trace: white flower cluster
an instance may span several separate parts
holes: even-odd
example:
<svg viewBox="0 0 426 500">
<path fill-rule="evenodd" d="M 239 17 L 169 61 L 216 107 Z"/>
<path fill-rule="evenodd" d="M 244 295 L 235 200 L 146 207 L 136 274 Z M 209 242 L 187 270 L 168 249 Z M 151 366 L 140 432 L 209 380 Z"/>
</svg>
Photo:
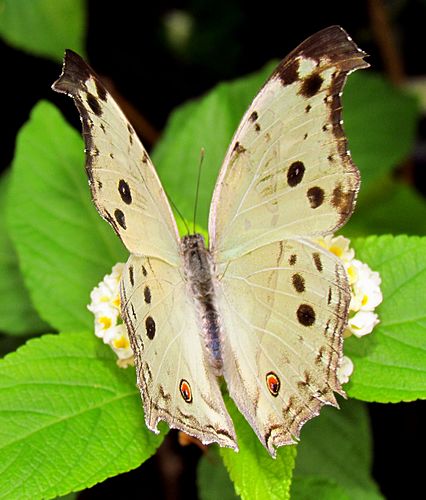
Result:
<svg viewBox="0 0 426 500">
<path fill-rule="evenodd" d="M 354 258 L 355 256 L 354 250 L 350 248 L 350 240 L 341 236 L 328 236 L 317 240 L 319 244 L 334 254 L 342 260 L 347 273 L 351 290 L 351 297 L 348 324 L 344 334 L 345 339 L 353 334 L 358 338 L 370 333 L 379 322 L 378 315 L 373 311 L 382 301 L 382 294 L 380 288 L 381 281 L 379 273 L 373 271 L 364 263 Z M 120 314 L 120 305 L 119 284 L 124 264 L 118 263 L 113 268 L 111 274 L 105 276 L 102 282 L 91 291 L 91 304 L 87 307 L 95 316 L 95 334 L 111 347 L 118 356 L 118 364 L 123 367 L 133 364 L 133 356 L 126 328 L 122 321 Z M 345 355 L 338 372 L 338 376 L 341 383 L 347 383 L 353 371 L 353 362 Z"/>
<path fill-rule="evenodd" d="M 318 240 L 318 243 L 341 259 L 346 270 L 349 282 L 351 293 L 351 299 L 349 309 L 349 315 L 347 327 L 344 333 L 345 338 L 354 335 L 359 338 L 372 332 L 373 328 L 379 323 L 378 315 L 374 311 L 377 306 L 381 303 L 383 299 L 380 287 L 381 281 L 379 273 L 371 270 L 368 265 L 354 258 L 355 256 L 354 250 L 350 248 L 350 240 L 341 236 L 334 237 L 330 235 Z M 353 371 L 353 364 L 349 357 L 344 356 L 338 375 L 339 379 L 341 383 L 347 383 Z"/>
<path fill-rule="evenodd" d="M 119 285 L 124 265 L 123 263 L 117 263 L 112 269 L 111 274 L 105 276 L 98 286 L 93 289 L 90 296 L 91 302 L 88 308 L 95 316 L 95 335 L 103 339 L 104 343 L 109 344 L 118 357 L 118 365 L 124 367 L 133 363 L 133 353 L 130 344 L 126 328 L 122 321 L 120 314 L 120 300 Z"/>
</svg>

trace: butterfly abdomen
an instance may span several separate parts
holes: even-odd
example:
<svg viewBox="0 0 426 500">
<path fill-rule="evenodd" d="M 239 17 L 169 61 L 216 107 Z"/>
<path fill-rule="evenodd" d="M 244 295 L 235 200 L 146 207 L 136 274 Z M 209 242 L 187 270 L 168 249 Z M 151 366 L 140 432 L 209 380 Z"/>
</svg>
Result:
<svg viewBox="0 0 426 500">
<path fill-rule="evenodd" d="M 218 310 L 216 306 L 215 291 L 213 280 L 213 264 L 211 256 L 205 245 L 203 237 L 199 234 L 185 236 L 182 240 L 181 246 L 184 263 L 184 271 L 190 294 L 193 299 L 196 308 L 202 334 L 204 338 L 204 343 L 207 349 L 210 363 L 216 374 L 221 375 L 223 363 L 220 342 L 220 326 Z"/>
</svg>

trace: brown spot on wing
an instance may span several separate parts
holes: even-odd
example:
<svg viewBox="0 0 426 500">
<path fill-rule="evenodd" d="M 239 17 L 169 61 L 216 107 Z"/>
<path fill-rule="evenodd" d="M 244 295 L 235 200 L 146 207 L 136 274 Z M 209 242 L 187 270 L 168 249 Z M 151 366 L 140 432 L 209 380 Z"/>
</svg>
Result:
<svg viewBox="0 0 426 500">
<path fill-rule="evenodd" d="M 300 324 L 304 326 L 308 327 L 314 324 L 315 322 L 316 317 L 314 309 L 310 305 L 306 304 L 302 304 L 298 307 L 297 312 L 297 318 Z"/>
<path fill-rule="evenodd" d="M 289 259 L 289 264 L 292 266 L 296 264 L 297 260 L 297 256 L 296 254 L 292 254 Z"/>
<path fill-rule="evenodd" d="M 119 209 L 117 209 L 114 211 L 114 215 L 115 219 L 121 227 L 125 230 L 126 230 L 127 226 L 126 227 L 126 222 L 124 213 Z"/>
<path fill-rule="evenodd" d="M 334 207 L 338 210 L 341 215 L 341 222 L 345 221 L 347 217 L 351 214 L 354 207 L 355 201 L 356 191 L 350 190 L 345 192 L 340 184 L 338 184 L 333 191 L 331 202 Z"/>
<path fill-rule="evenodd" d="M 127 204 L 131 204 L 132 202 L 132 197 L 130 188 L 128 184 L 124 179 L 120 179 L 118 186 L 118 190 L 122 200 Z"/>
<path fill-rule="evenodd" d="M 320 255 L 318 252 L 314 252 L 312 255 L 313 259 L 316 269 L 320 272 L 322 272 L 323 268 L 323 266 Z"/>
<path fill-rule="evenodd" d="M 287 180 L 288 184 L 290 187 L 294 187 L 299 184 L 302 180 L 304 175 L 305 169 L 303 162 L 299 161 L 294 161 L 290 166 L 287 172 Z"/>
<path fill-rule="evenodd" d="M 99 117 L 102 116 L 102 109 L 99 103 L 97 98 L 92 94 L 88 91 L 86 97 L 88 105 L 94 114 Z"/>
<path fill-rule="evenodd" d="M 107 92 L 105 88 L 96 77 L 94 80 L 98 98 L 100 99 L 104 102 L 106 102 L 107 98 Z"/>
<path fill-rule="evenodd" d="M 149 287 L 147 286 L 145 286 L 144 291 L 144 299 L 146 304 L 150 304 L 151 302 L 151 292 Z"/>
<path fill-rule="evenodd" d="M 321 188 L 317 186 L 313 187 L 312 187 L 307 191 L 307 195 L 311 208 L 315 209 L 322 205 L 322 204 L 324 200 L 324 190 Z"/>
<path fill-rule="evenodd" d="M 317 94 L 320 90 L 324 80 L 318 73 L 314 73 L 304 78 L 302 85 L 299 91 L 299 94 L 306 98 L 310 98 Z"/>
<path fill-rule="evenodd" d="M 234 146 L 232 150 L 238 154 L 241 154 L 245 152 L 247 150 L 237 141 Z"/>
<path fill-rule="evenodd" d="M 149 339 L 152 340 L 154 339 L 156 332 L 156 325 L 154 319 L 150 316 L 148 316 L 145 321 L 146 334 Z"/>
<path fill-rule="evenodd" d="M 299 72 L 298 74 L 299 66 L 299 61 L 297 58 L 291 59 L 288 57 L 279 65 L 274 74 L 279 78 L 283 86 L 290 85 L 299 79 Z"/>
<path fill-rule="evenodd" d="M 299 293 L 300 293 L 304 292 L 305 288 L 305 281 L 303 277 L 298 273 L 297 273 L 292 276 L 292 283 L 295 290 Z"/>
</svg>

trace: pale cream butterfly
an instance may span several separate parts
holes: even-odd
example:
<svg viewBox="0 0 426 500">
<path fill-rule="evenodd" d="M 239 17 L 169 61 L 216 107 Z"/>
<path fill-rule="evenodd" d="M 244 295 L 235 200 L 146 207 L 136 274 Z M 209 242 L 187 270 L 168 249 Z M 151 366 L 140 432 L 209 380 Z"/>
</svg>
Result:
<svg viewBox="0 0 426 500">
<path fill-rule="evenodd" d="M 308 38 L 278 65 L 243 117 L 228 150 L 215 187 L 209 218 L 209 249 L 200 234 L 179 237 L 172 211 L 148 154 L 125 117 L 92 69 L 77 54 L 67 50 L 62 74 L 52 87 L 73 97 L 81 116 L 86 150 L 86 167 L 94 202 L 101 215 L 110 223 L 131 254 L 124 270 L 121 285 L 122 314 L 130 336 L 147 427 L 156 433 L 160 419 L 207 444 L 214 442 L 238 450 L 234 427 L 223 401 L 218 377 L 224 377 L 230 395 L 272 457 L 277 447 L 294 443 L 304 422 L 317 415 L 323 405 L 337 405 L 334 392 L 345 395 L 335 374 L 342 360 L 342 332 L 346 324 L 350 294 L 344 268 L 336 257 L 313 241 L 340 228 L 352 214 L 359 185 L 359 172 L 350 159 L 341 119 L 341 95 L 348 73 L 367 66 L 363 54 L 343 29 L 335 25 Z"/>
</svg>

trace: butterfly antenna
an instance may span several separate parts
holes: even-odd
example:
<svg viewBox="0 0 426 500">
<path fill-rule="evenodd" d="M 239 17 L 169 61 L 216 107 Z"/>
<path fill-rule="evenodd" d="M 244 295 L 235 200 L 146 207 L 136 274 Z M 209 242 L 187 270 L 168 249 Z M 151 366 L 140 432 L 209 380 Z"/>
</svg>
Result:
<svg viewBox="0 0 426 500">
<path fill-rule="evenodd" d="M 200 160 L 198 170 L 197 182 L 196 186 L 195 201 L 193 219 L 193 234 L 195 234 L 196 219 L 198 204 L 199 194 L 199 190 L 201 174 L 201 169 L 205 154 L 205 149 L 201 147 L 200 154 Z"/>
<path fill-rule="evenodd" d="M 176 212 L 182 221 L 186 229 L 188 235 L 190 234 L 190 230 L 188 225 L 185 219 L 175 203 L 174 202 L 170 197 L 171 196 L 167 196 L 173 208 Z"/>
</svg>

